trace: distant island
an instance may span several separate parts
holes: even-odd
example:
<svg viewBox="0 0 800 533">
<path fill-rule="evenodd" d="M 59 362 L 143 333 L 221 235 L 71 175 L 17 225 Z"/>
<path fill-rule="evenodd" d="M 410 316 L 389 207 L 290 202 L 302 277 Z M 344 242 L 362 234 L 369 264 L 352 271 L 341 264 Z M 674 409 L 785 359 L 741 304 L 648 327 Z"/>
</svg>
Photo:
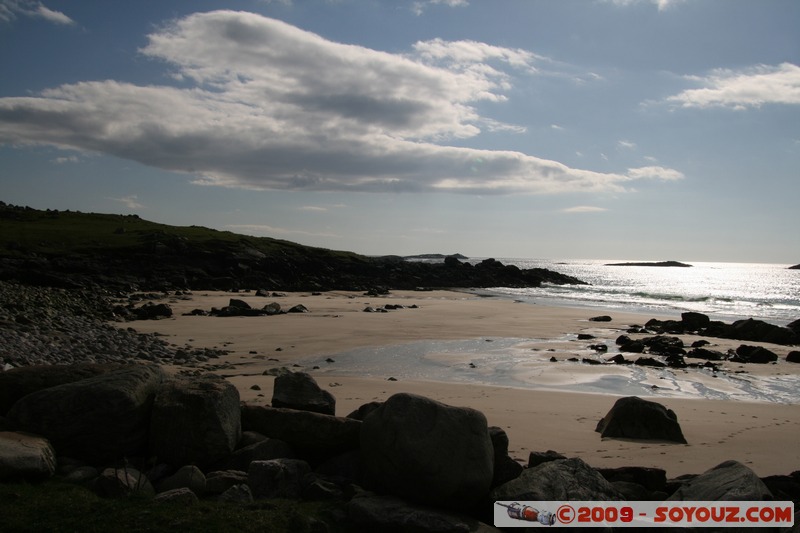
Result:
<svg viewBox="0 0 800 533">
<path fill-rule="evenodd" d="M 605 266 L 637 266 L 660 267 L 692 267 L 693 265 L 683 263 L 676 261 L 663 261 L 661 262 L 637 262 L 615 263 L 606 264 Z"/>
<path fill-rule="evenodd" d="M 416 255 L 404 256 L 403 259 L 410 260 L 443 260 L 448 257 L 454 257 L 460 260 L 468 259 L 468 257 L 463 255 L 459 253 L 453 254 L 445 254 L 434 253 L 430 254 L 420 254 Z"/>
<path fill-rule="evenodd" d="M 800 264 L 796 265 L 789 267 L 789 269 L 800 269 Z"/>
</svg>

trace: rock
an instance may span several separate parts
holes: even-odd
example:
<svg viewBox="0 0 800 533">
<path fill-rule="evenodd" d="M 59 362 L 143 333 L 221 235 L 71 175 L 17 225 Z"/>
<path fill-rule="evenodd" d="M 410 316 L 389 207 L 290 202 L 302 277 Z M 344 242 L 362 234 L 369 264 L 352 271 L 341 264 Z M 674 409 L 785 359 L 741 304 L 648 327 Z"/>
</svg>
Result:
<svg viewBox="0 0 800 533">
<path fill-rule="evenodd" d="M 54 474 L 56 466 L 56 460 L 55 453 L 48 439 L 29 434 L 16 432 L 0 432 L 0 481 L 38 481 L 48 478 Z"/>
<path fill-rule="evenodd" d="M 253 502 L 254 499 L 250 487 L 246 484 L 242 483 L 230 487 L 219 496 L 219 500 L 225 502 L 245 504 Z"/>
<path fill-rule="evenodd" d="M 585 501 L 606 501 L 623 499 L 622 494 L 597 471 L 578 458 L 571 458 L 545 462 L 535 467 L 526 469 L 518 478 L 494 489 L 490 496 L 493 501 L 566 501 L 570 500 Z"/>
<path fill-rule="evenodd" d="M 718 351 L 700 347 L 699 348 L 695 348 L 686 354 L 686 357 L 693 358 L 697 358 L 707 360 L 711 360 L 718 361 L 726 359 L 726 354 Z"/>
<path fill-rule="evenodd" d="M 706 328 L 710 325 L 710 318 L 704 314 L 696 312 L 685 312 L 681 314 L 681 321 L 684 325 L 684 329 L 687 331 L 700 331 Z"/>
<path fill-rule="evenodd" d="M 595 336 L 590 334 L 589 334 L 582 333 L 577 335 L 577 340 L 591 340 L 595 338 Z"/>
<path fill-rule="evenodd" d="M 635 353 L 643 353 L 646 345 L 639 340 L 628 340 L 630 341 L 620 345 L 620 351 L 624 352 Z"/>
<path fill-rule="evenodd" d="M 611 482 L 627 482 L 634 483 L 643 487 L 652 492 L 666 492 L 666 474 L 665 470 L 657 468 L 639 467 L 628 466 L 630 467 L 606 468 L 597 468 L 598 472 L 607 480 Z"/>
<path fill-rule="evenodd" d="M 139 308 L 133 309 L 132 312 L 136 319 L 141 320 L 156 320 L 166 318 L 173 316 L 173 312 L 170 306 L 164 303 L 156 304 L 152 302 L 147 302 Z"/>
<path fill-rule="evenodd" d="M 93 363 L 79 363 L 68 365 L 39 365 L 14 368 L 4 372 L 0 372 L 0 414 L 6 414 L 17 400 L 29 394 L 55 386 L 70 383 L 123 368 L 128 365 L 120 363 L 97 364 Z"/>
<path fill-rule="evenodd" d="M 363 421 L 365 417 L 380 406 L 382 402 L 373 401 L 362 405 L 357 409 L 347 415 L 347 418 Z"/>
<path fill-rule="evenodd" d="M 246 302 L 240 299 L 233 299 L 233 298 L 229 300 L 229 302 L 228 307 L 232 307 L 240 309 L 249 310 L 253 308 Z"/>
<path fill-rule="evenodd" d="M 99 475 L 99 471 L 95 468 L 91 466 L 80 466 L 75 468 L 63 477 L 63 481 L 78 485 L 87 485 L 94 481 Z"/>
<path fill-rule="evenodd" d="M 311 468 L 307 462 L 295 459 L 276 459 L 265 461 L 255 461 L 251 463 L 248 472 L 248 484 L 254 498 L 299 498 L 307 482 L 307 477 L 311 472 Z"/>
<path fill-rule="evenodd" d="M 788 353 L 786 357 L 786 361 L 788 362 L 795 363 L 800 363 L 800 351 L 795 350 Z"/>
<path fill-rule="evenodd" d="M 616 401 L 614 405 L 605 417 L 599 421 L 596 431 L 601 433 L 602 437 L 656 440 L 663 440 L 681 443 L 686 443 L 676 416 L 674 412 L 655 402 L 648 401 L 637 397 L 625 397 Z"/>
<path fill-rule="evenodd" d="M 155 496 L 155 491 L 152 485 L 146 476 L 133 467 L 127 466 L 112 468 L 106 468 L 101 473 L 94 481 L 92 487 L 95 493 L 102 497 L 117 497 L 126 496 L 132 494 L 141 494 L 147 496 Z"/>
<path fill-rule="evenodd" d="M 772 343 L 786 345 L 796 344 L 800 343 L 800 337 L 791 329 L 774 325 L 763 321 L 750 318 L 750 319 L 735 321 L 727 331 L 725 337 L 739 340 Z"/>
<path fill-rule="evenodd" d="M 282 309 L 280 304 L 276 302 L 271 303 L 266 305 L 261 310 L 268 316 L 272 316 L 276 315 L 281 314 Z"/>
<path fill-rule="evenodd" d="M 205 492 L 206 482 L 206 478 L 202 471 L 196 466 L 192 465 L 188 465 L 180 468 L 177 472 L 158 483 L 158 493 L 180 489 L 188 489 L 196 495 L 201 497 Z"/>
<path fill-rule="evenodd" d="M 155 398 L 150 425 L 149 452 L 162 461 L 174 466 L 192 464 L 207 466 L 220 461 L 232 453 L 241 436 L 241 417 L 239 393 L 235 386 L 221 377 L 212 374 L 198 377 L 173 379 L 163 384 Z"/>
<path fill-rule="evenodd" d="M 492 487 L 498 486 L 511 480 L 519 476 L 523 470 L 523 466 L 513 459 L 509 457 L 508 452 L 509 440 L 505 431 L 501 428 L 494 426 L 488 427 L 494 454 L 494 459 Z"/>
<path fill-rule="evenodd" d="M 265 289 L 261 288 L 262 289 L 257 289 L 255 293 L 255 296 L 262 297 L 269 297 L 271 292 Z"/>
<path fill-rule="evenodd" d="M 199 503 L 199 499 L 195 492 L 187 488 L 175 488 L 160 493 L 155 496 L 154 501 L 158 503 L 165 503 L 186 506 L 190 506 Z"/>
<path fill-rule="evenodd" d="M 308 411 L 335 416 L 335 399 L 331 393 L 320 388 L 312 376 L 303 372 L 294 372 L 277 376 L 274 381 L 274 386 L 272 400 L 272 407 L 279 408 L 287 408 Z"/>
<path fill-rule="evenodd" d="M 588 319 L 591 321 L 598 322 L 608 322 L 612 321 L 612 317 L 611 317 L 607 315 L 603 315 L 601 316 L 596 316 Z"/>
<path fill-rule="evenodd" d="M 751 469 L 736 461 L 729 460 L 722 463 L 681 485 L 674 494 L 669 497 L 666 501 L 766 501 L 773 500 L 773 496 L 766 486 Z"/>
<path fill-rule="evenodd" d="M 635 365 L 642 366 L 654 367 L 659 368 L 663 368 L 667 366 L 666 363 L 650 357 L 639 357 L 634 363 Z"/>
<path fill-rule="evenodd" d="M 734 362 L 765 364 L 777 361 L 779 357 L 773 352 L 760 346 L 756 346 L 740 345 L 736 350 L 736 357 L 730 359 Z"/>
<path fill-rule="evenodd" d="M 146 456 L 147 438 L 151 411 L 155 395 L 166 375 L 160 367 L 147 365 L 129 365 L 122 369 L 90 378 L 49 388 L 27 395 L 16 402 L 8 414 L 9 421 L 20 429 L 48 438 L 58 454 L 78 458 L 90 464 L 97 464 L 125 457 Z"/>
<path fill-rule="evenodd" d="M 437 533 L 499 532 L 499 530 L 466 516 L 433 508 L 416 505 L 392 496 L 381 496 L 365 492 L 353 497 L 347 505 L 348 518 L 357 526 L 359 531 L 383 531 L 400 532 Z"/>
<path fill-rule="evenodd" d="M 251 462 L 258 460 L 269 460 L 281 458 L 295 458 L 295 454 L 290 445 L 285 442 L 278 439 L 266 438 L 257 443 L 238 449 L 230 456 L 224 460 L 219 466 L 224 469 L 233 470 L 247 471 Z"/>
<path fill-rule="evenodd" d="M 474 409 L 449 406 L 418 395 L 399 393 L 392 396 L 364 419 L 360 439 L 365 471 L 369 484 L 380 490 L 421 503 L 456 508 L 468 508 L 486 496 L 492 481 L 494 453 L 485 416 Z"/>
<path fill-rule="evenodd" d="M 207 494 L 221 494 L 236 485 L 242 484 L 246 484 L 247 480 L 247 471 L 226 470 L 224 471 L 216 471 L 208 473 L 206 477 L 206 482 L 205 486 Z"/>
<path fill-rule="evenodd" d="M 306 313 L 310 312 L 304 305 L 300 304 L 299 304 L 292 307 L 288 310 L 288 313 Z"/>
<path fill-rule="evenodd" d="M 242 429 L 256 431 L 269 437 L 287 442 L 298 455 L 313 462 L 320 462 L 350 450 L 359 449 L 359 438 L 362 422 L 345 418 L 304 411 L 242 404 Z"/>
<path fill-rule="evenodd" d="M 539 452 L 533 451 L 529 453 L 528 468 L 532 468 L 546 462 L 562 459 L 566 459 L 566 457 L 559 453 L 552 450 L 548 450 L 545 452 Z"/>
<path fill-rule="evenodd" d="M 659 335 L 660 336 L 648 337 L 641 339 L 641 342 L 648 348 L 650 353 L 664 355 L 684 354 L 685 353 L 683 349 L 684 345 L 683 341 L 679 337 Z"/>
<path fill-rule="evenodd" d="M 618 354 L 608 360 L 610 362 L 612 362 L 616 364 L 631 364 L 632 362 L 633 361 L 628 361 L 622 354 Z"/>
</svg>

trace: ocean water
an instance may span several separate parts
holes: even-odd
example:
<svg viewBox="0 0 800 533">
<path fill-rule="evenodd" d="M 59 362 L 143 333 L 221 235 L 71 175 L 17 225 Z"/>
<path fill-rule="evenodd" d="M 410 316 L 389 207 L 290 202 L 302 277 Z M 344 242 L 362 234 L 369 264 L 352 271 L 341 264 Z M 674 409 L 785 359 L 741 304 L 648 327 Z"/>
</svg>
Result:
<svg viewBox="0 0 800 533">
<path fill-rule="evenodd" d="M 690 311 L 705 313 L 714 319 L 729 322 L 740 319 L 755 318 L 779 325 L 785 325 L 800 318 L 800 270 L 791 270 L 787 264 L 767 264 L 688 262 L 690 268 L 664 267 L 606 266 L 610 263 L 622 263 L 630 260 L 573 260 L 567 261 L 497 258 L 501 262 L 524 268 L 545 268 L 581 279 L 590 284 L 586 286 L 544 284 L 541 288 L 525 289 L 495 288 L 491 292 L 530 302 L 539 301 L 556 305 L 605 308 L 671 317 L 679 320 L 681 312 Z M 481 259 L 469 259 L 468 262 L 479 262 Z"/>
</svg>

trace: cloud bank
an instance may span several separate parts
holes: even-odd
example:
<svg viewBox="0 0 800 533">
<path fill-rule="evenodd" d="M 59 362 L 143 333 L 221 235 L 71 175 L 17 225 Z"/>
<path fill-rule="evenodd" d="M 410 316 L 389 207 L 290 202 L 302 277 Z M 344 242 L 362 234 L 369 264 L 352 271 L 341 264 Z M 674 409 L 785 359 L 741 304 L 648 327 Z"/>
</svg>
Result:
<svg viewBox="0 0 800 533">
<path fill-rule="evenodd" d="M 14 21 L 20 15 L 36 18 L 40 18 L 55 24 L 69 25 L 76 24 L 73 20 L 62 12 L 56 11 L 48 8 L 38 1 L 32 0 L 0 0 L 0 21 L 9 22 Z"/>
<path fill-rule="evenodd" d="M 686 108 L 727 107 L 740 110 L 751 107 L 759 107 L 766 104 L 784 104 L 795 105 L 800 104 L 800 67 L 791 63 L 783 63 L 776 66 L 761 65 L 739 71 L 724 69 L 715 70 L 705 77 L 690 77 L 687 78 L 700 84 L 702 88 L 687 90 L 668 98 L 667 101 Z"/>
<path fill-rule="evenodd" d="M 195 14 L 173 21 L 152 33 L 141 53 L 166 65 L 176 82 L 174 86 L 140 86 L 111 80 L 82 82 L 53 88 L 32 97 L 0 98 L 0 142 L 14 144 L 42 144 L 112 155 L 162 169 L 192 174 L 197 184 L 258 189 L 334 191 L 390 191 L 490 193 L 547 193 L 624 190 L 628 182 L 639 179 L 675 179 L 679 172 L 654 166 L 630 170 L 624 174 L 592 172 L 518 152 L 474 149 L 446 145 L 449 140 L 471 138 L 482 132 L 516 128 L 480 115 L 474 106 L 481 102 L 502 102 L 516 72 L 536 73 L 537 55 L 475 42 L 447 42 L 439 40 L 417 43 L 408 55 L 395 54 L 333 42 L 280 21 L 249 13 L 217 11 Z"/>
</svg>

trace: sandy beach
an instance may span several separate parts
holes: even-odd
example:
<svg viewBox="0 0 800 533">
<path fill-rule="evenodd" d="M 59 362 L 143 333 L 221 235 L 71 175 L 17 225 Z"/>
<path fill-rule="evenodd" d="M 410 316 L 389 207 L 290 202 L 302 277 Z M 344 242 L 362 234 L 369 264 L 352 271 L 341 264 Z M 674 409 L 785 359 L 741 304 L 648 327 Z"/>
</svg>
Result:
<svg viewBox="0 0 800 533">
<path fill-rule="evenodd" d="M 160 333 L 172 345 L 226 349 L 229 354 L 199 367 L 225 376 L 237 386 L 243 401 L 270 405 L 273 378 L 263 372 L 280 367 L 306 371 L 337 398 L 337 415 L 344 416 L 366 402 L 384 400 L 396 392 L 413 392 L 453 405 L 468 406 L 482 411 L 490 424 L 504 428 L 510 437 L 510 455 L 526 463 L 530 451 L 554 450 L 569 457 L 578 456 L 594 467 L 644 466 L 665 468 L 669 477 L 702 472 L 730 458 L 750 466 L 760 476 L 789 473 L 800 468 L 797 438 L 800 433 L 800 366 L 784 361 L 788 347 L 764 344 L 780 356 L 779 364 L 762 365 L 725 363 L 717 374 L 708 370 L 649 369 L 620 365 L 590 365 L 568 359 L 591 359 L 602 362 L 614 355 L 614 340 L 632 324 L 644 325 L 652 316 L 524 303 L 465 292 L 433 291 L 427 292 L 395 291 L 385 297 L 338 291 L 314 295 L 296 292 L 267 298 L 248 293 L 197 292 L 189 296 L 165 298 L 175 313 L 173 318 L 155 321 L 137 321 L 126 324 L 143 333 Z M 676 412 L 688 445 L 602 438 L 593 429 L 618 397 L 635 394 L 662 403 Z M 256 317 L 182 316 L 193 310 L 226 307 L 230 298 L 240 298 L 256 308 L 277 301 L 285 310 L 302 303 L 310 312 Z M 738 346 L 740 341 L 709 339 L 720 352 Z M 379 308 L 389 304 L 404 306 L 385 313 L 364 313 L 366 306 Z M 609 354 L 599 354 L 587 346 L 598 343 L 608 344 Z M 595 322 L 588 319 L 604 314 L 612 316 L 612 322 Z M 594 335 L 594 340 L 577 340 L 580 333 Z M 688 345 L 698 337 L 681 336 Z M 171 367 L 177 373 L 186 367 Z"/>
</svg>

